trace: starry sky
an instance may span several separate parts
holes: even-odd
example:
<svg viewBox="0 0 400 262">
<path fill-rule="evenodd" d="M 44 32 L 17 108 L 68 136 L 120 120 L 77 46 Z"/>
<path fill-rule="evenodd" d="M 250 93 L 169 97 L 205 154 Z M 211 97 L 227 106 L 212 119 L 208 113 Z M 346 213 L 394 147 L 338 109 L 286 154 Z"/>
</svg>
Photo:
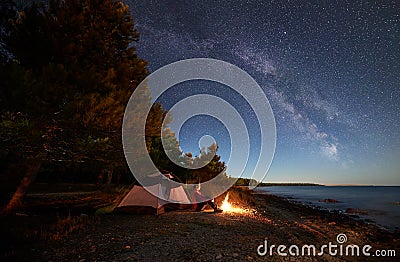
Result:
<svg viewBox="0 0 400 262">
<path fill-rule="evenodd" d="M 400 185 L 400 1 L 268 1 L 264 0 L 240 1 L 149 0 L 145 1 L 126 1 L 130 7 L 141 39 L 137 47 L 139 56 L 148 61 L 151 72 L 165 65 L 179 60 L 198 57 L 219 59 L 234 64 L 249 73 L 258 83 L 269 100 L 275 117 L 277 137 L 275 156 L 264 182 L 310 182 L 332 184 Z M 211 94 L 222 98 L 233 105 L 243 117 L 250 136 L 250 158 L 242 177 L 248 177 L 255 165 L 261 149 L 259 128 L 256 117 L 250 106 L 240 95 L 224 85 L 203 80 L 182 83 L 171 88 L 158 99 L 167 109 L 186 97 L 197 94 Z M 228 132 L 221 121 L 204 115 L 194 117 L 187 121 L 180 131 L 176 129 L 181 147 L 184 151 L 199 154 L 199 139 L 206 134 L 212 136 L 219 146 L 218 154 L 228 163 L 231 143 Z M 232 163 L 228 167 L 228 175 L 238 176 Z M 207 138 L 201 141 L 207 145 Z"/>
</svg>

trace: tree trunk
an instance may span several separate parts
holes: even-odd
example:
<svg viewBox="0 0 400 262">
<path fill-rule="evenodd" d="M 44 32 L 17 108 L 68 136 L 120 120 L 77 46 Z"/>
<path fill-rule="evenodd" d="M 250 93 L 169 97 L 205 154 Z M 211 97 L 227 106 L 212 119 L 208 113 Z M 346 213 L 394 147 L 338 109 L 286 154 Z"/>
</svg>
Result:
<svg viewBox="0 0 400 262">
<path fill-rule="evenodd" d="M 110 168 L 107 173 L 107 177 L 106 184 L 108 186 L 111 184 L 113 175 L 113 170 L 114 169 Z"/>
<path fill-rule="evenodd" d="M 105 181 L 104 189 L 106 192 L 110 190 L 111 186 L 112 179 L 113 175 L 113 168 L 109 168 L 107 172 L 106 183 Z"/>
<path fill-rule="evenodd" d="M 22 205 L 22 201 L 27 192 L 27 191 L 30 186 L 35 180 L 40 169 L 42 162 L 38 160 L 34 159 L 32 159 L 27 161 L 27 167 L 25 172 L 25 176 L 24 176 L 12 197 L 7 205 L 4 210 L 5 213 L 10 212 L 15 209 L 20 207 Z"/>
</svg>

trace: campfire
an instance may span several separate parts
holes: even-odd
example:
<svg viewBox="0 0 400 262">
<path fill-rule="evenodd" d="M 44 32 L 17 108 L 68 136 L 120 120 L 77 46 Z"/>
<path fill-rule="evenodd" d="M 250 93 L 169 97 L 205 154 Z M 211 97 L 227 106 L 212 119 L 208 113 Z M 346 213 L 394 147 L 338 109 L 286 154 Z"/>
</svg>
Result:
<svg viewBox="0 0 400 262">
<path fill-rule="evenodd" d="M 221 209 L 224 211 L 229 211 L 232 207 L 232 206 L 228 201 L 229 197 L 229 193 L 227 193 L 225 198 L 222 204 Z"/>
<path fill-rule="evenodd" d="M 221 210 L 222 208 L 223 212 L 230 213 L 244 213 L 247 211 L 243 209 L 238 207 L 234 207 L 228 200 L 229 200 L 229 193 L 227 193 L 223 202 L 222 201 Z"/>
</svg>

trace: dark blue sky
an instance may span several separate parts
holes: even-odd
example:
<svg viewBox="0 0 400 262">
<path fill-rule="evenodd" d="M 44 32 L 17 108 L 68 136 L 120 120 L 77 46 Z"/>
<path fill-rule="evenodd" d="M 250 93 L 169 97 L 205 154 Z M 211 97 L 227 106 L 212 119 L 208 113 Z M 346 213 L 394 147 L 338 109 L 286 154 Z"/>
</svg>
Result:
<svg viewBox="0 0 400 262">
<path fill-rule="evenodd" d="M 328 184 L 400 184 L 400 61 L 400 1 L 227 1 L 157 0 L 153 1 L 128 1 L 135 20 L 136 27 L 141 34 L 141 40 L 138 46 L 138 54 L 149 62 L 149 69 L 153 71 L 167 64 L 183 59 L 200 57 L 220 59 L 236 65 L 249 73 L 260 85 L 271 103 L 277 126 L 277 144 L 275 156 L 266 180 L 276 182 L 318 182 Z M 250 107 L 241 97 L 226 86 L 205 81 L 195 81 L 175 86 L 160 98 L 166 108 L 186 97 L 195 94 L 204 93 L 216 95 L 231 103 L 242 115 L 249 129 L 251 150 L 248 171 L 255 163 L 260 150 L 260 134 L 255 116 Z M 228 162 L 230 144 L 226 129 L 217 120 L 202 116 L 192 119 L 186 123 L 180 133 L 180 142 L 183 150 L 198 153 L 198 139 L 205 134 L 211 134 L 220 146 L 219 154 Z M 237 175 L 234 170 L 229 170 L 231 175 Z"/>
</svg>

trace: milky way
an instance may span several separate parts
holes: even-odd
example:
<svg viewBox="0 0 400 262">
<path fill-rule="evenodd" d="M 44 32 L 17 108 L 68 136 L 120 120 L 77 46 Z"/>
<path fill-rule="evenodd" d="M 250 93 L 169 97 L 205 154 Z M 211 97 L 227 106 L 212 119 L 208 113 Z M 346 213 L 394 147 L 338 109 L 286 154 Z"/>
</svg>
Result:
<svg viewBox="0 0 400 262">
<path fill-rule="evenodd" d="M 158 1 L 128 1 L 134 16 L 136 27 L 141 34 L 141 40 L 138 46 L 138 54 L 149 62 L 149 69 L 153 71 L 169 63 L 188 58 L 205 57 L 223 60 L 238 66 L 248 72 L 260 85 L 270 101 L 277 123 L 277 145 L 275 157 L 267 180 L 272 181 L 373 184 L 400 184 L 400 135 L 400 1 L 303 1 L 290 2 L 276 1 Z M 249 165 L 253 165 L 260 150 L 257 122 L 251 108 L 238 94 L 219 84 L 207 83 L 199 81 L 172 88 L 160 100 L 167 109 L 181 99 L 194 94 L 203 93 L 218 95 L 234 105 L 244 117 L 251 131 L 251 153 Z M 203 118 L 190 120 L 181 131 L 180 141 L 183 151 L 197 151 L 198 139 L 205 134 L 211 134 L 220 146 L 219 153 L 225 161 L 229 154 L 230 143 L 227 139 L 227 132 L 217 120 Z"/>
</svg>

